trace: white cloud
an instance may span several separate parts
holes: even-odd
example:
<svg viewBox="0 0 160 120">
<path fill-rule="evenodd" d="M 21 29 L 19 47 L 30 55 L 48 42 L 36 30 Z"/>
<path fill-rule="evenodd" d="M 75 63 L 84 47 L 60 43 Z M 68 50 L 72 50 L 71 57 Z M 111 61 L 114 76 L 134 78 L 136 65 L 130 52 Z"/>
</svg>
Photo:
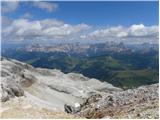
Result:
<svg viewBox="0 0 160 120">
<path fill-rule="evenodd" d="M 53 12 L 54 11 L 58 8 L 58 4 L 49 2 L 33 1 L 35 2 L 29 2 L 31 6 L 32 5 L 37 8 L 45 10 L 49 12 Z M 4 1 L 2 1 L 1 4 L 1 9 L 2 13 L 6 13 L 13 12 L 19 7 L 20 2 L 17 0 L 6 1 L 8 0 Z M 27 3 L 26 1 L 25 3 Z"/>
<path fill-rule="evenodd" d="M 128 35 L 125 29 L 125 28 L 122 27 L 122 26 L 118 26 L 116 27 L 112 27 L 104 29 L 99 29 L 90 33 L 89 36 L 89 37 L 93 38 L 97 38 L 110 37 L 126 37 Z"/>
<path fill-rule="evenodd" d="M 160 27 L 155 25 L 151 26 L 145 26 L 142 24 L 138 24 L 140 25 L 132 25 L 129 27 L 118 26 L 114 27 L 109 27 L 101 29 L 96 29 L 98 30 L 93 31 L 90 33 L 82 36 L 81 38 L 86 39 L 99 40 L 97 39 L 102 40 L 129 40 L 134 39 L 135 41 L 137 40 L 141 40 L 140 43 L 143 40 L 147 42 L 148 41 L 154 40 L 152 41 L 158 40 L 159 28 Z"/>
<path fill-rule="evenodd" d="M 27 40 L 28 38 L 33 40 L 37 38 L 41 39 L 42 38 L 47 40 L 50 39 L 63 39 L 69 36 L 72 36 L 90 28 L 91 27 L 83 23 L 82 24 L 74 25 L 66 24 L 61 21 L 56 20 L 52 19 L 40 20 L 31 21 L 27 19 L 18 19 L 13 21 L 10 26 L 8 26 L 2 30 L 2 35 L 3 39 L 10 40 Z"/>
<path fill-rule="evenodd" d="M 35 1 L 34 3 L 33 1 L 33 6 L 47 11 L 49 12 L 53 12 L 54 11 L 58 8 L 58 4 L 49 2 L 45 2 Z"/>
<path fill-rule="evenodd" d="M 19 5 L 18 1 L 13 1 L 15 0 L 11 1 L 5 1 L 1 2 L 1 9 L 2 13 L 6 13 L 13 12 L 17 9 Z"/>
<path fill-rule="evenodd" d="M 1 16 L 1 23 L 2 27 L 9 26 L 12 22 L 12 20 L 5 16 Z"/>
<path fill-rule="evenodd" d="M 82 39 L 86 39 L 86 35 L 80 35 L 81 40 Z"/>
<path fill-rule="evenodd" d="M 138 25 L 133 25 L 129 28 L 128 32 L 130 36 L 138 37 L 142 37 L 153 36 L 157 35 L 159 31 L 159 27 L 157 26 L 148 26 L 150 27 L 145 26 L 142 24 Z"/>
<path fill-rule="evenodd" d="M 84 41 L 115 41 L 120 42 L 122 41 L 131 43 L 137 42 L 135 43 L 150 42 L 156 42 L 158 41 L 159 27 L 155 25 L 151 26 L 146 26 L 142 24 L 136 25 L 132 25 L 128 27 L 121 26 L 107 27 L 102 29 L 97 29 L 94 27 L 83 23 L 75 25 L 67 24 L 62 21 L 61 21 L 54 19 L 35 20 L 23 19 L 25 18 L 17 19 L 12 21 L 6 18 L 7 17 L 2 17 L 2 25 L 4 26 L 2 30 L 2 39 L 4 40 L 15 41 L 30 40 L 32 41 L 37 40 L 41 41 L 42 40 L 70 40 L 75 41 L 73 40 Z"/>
<path fill-rule="evenodd" d="M 21 17 L 27 19 L 28 19 L 32 18 L 32 14 L 28 12 L 27 12 Z"/>
</svg>

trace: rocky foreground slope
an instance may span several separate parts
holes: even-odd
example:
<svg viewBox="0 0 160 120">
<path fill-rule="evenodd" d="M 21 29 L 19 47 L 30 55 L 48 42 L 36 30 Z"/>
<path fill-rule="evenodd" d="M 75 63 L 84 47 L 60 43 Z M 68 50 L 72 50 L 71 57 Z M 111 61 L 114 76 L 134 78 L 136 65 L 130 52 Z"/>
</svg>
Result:
<svg viewBox="0 0 160 120">
<path fill-rule="evenodd" d="M 70 118 L 68 119 L 75 118 L 158 118 L 158 84 L 148 86 L 144 86 L 137 89 L 131 90 L 123 91 L 119 88 L 117 88 L 106 82 L 101 82 L 95 79 L 90 79 L 82 75 L 73 73 L 65 74 L 58 70 L 51 70 L 47 69 L 35 68 L 27 64 L 20 62 L 11 59 L 1 58 L 1 90 L 0 88 L 1 96 L 1 118 Z"/>
<path fill-rule="evenodd" d="M 23 96 L 31 103 L 37 106 L 51 110 L 58 111 L 64 111 L 64 105 L 66 104 L 72 106 L 79 105 L 83 103 L 85 99 L 89 97 L 94 94 L 100 94 L 102 95 L 107 93 L 111 93 L 119 91 L 121 91 L 121 89 L 112 86 L 112 85 L 105 82 L 101 82 L 95 79 L 90 79 L 82 75 L 73 73 L 67 74 L 65 74 L 58 70 L 53 70 L 37 68 L 33 68 L 33 67 L 27 64 L 20 62 L 11 59 L 1 58 L 1 96 L 1 101 L 4 102 L 8 101 L 13 98 Z"/>
<path fill-rule="evenodd" d="M 131 89 L 125 91 L 119 92 L 109 95 L 103 95 L 105 96 L 98 95 L 90 97 L 86 102 L 84 106 L 82 106 L 81 111 L 75 114 L 79 114 L 81 116 L 88 118 L 115 118 L 113 119 L 122 118 L 130 118 L 134 119 L 139 118 L 145 118 L 149 119 L 151 118 L 158 119 L 159 117 L 159 102 L 158 95 L 159 97 L 158 88 L 159 88 L 158 84 L 153 84 L 155 85 L 143 86 L 136 89 L 131 90 Z"/>
</svg>

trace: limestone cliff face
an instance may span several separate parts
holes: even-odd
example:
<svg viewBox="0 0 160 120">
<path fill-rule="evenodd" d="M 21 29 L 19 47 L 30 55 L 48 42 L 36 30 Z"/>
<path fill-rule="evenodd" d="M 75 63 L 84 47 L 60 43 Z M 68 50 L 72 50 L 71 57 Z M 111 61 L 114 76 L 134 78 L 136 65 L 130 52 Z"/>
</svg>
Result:
<svg viewBox="0 0 160 120">
<path fill-rule="evenodd" d="M 80 118 L 119 118 L 158 118 L 158 84 L 147 86 L 143 86 L 139 88 L 125 91 L 119 88 L 115 87 L 110 84 L 106 82 L 101 82 L 96 79 L 92 79 L 85 77 L 82 75 L 73 73 L 65 74 L 58 70 L 54 69 L 53 70 L 49 69 L 35 68 L 27 64 L 11 59 L 1 58 L 1 90 L 0 88 L 1 96 L 1 101 L 2 105 L 1 114 L 1 118 Z M 64 113 L 65 106 L 69 106 L 70 110 L 71 114 Z M 13 114 L 15 110 L 16 114 Z M 78 110 L 76 109 L 78 105 Z M 37 110 L 37 112 L 33 111 Z"/>
</svg>

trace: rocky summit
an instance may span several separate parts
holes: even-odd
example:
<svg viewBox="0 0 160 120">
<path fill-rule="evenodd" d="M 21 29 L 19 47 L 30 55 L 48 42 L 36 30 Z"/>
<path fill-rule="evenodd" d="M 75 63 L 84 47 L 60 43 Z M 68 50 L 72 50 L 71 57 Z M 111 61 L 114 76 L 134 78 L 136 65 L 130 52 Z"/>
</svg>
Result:
<svg viewBox="0 0 160 120">
<path fill-rule="evenodd" d="M 66 118 L 70 119 L 77 118 L 158 118 L 158 84 L 154 84 L 149 86 L 144 86 L 134 89 L 130 89 L 125 91 L 110 84 L 106 82 L 102 82 L 96 79 L 92 78 L 88 78 L 80 74 L 73 73 L 65 74 L 58 70 L 54 69 L 49 69 L 35 68 L 30 65 L 11 59 L 5 58 L 1 58 L 1 90 L 0 88 L 1 96 L 1 118 Z"/>
</svg>

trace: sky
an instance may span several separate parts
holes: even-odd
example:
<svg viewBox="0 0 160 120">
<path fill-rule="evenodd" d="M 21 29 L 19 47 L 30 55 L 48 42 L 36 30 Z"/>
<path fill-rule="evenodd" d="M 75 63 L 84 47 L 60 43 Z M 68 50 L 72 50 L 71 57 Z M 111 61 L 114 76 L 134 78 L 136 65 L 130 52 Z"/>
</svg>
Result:
<svg viewBox="0 0 160 120">
<path fill-rule="evenodd" d="M 21 2 L 15 1 L 13 2 L 2 2 L 1 13 L 2 11 L 2 41 L 11 42 L 27 42 L 31 43 L 36 42 L 47 42 L 45 43 L 54 42 L 83 42 L 97 42 L 112 41 L 133 43 L 150 42 L 154 43 L 158 41 L 158 30 L 159 24 L 158 7 L 158 2 L 154 1 L 129 2 L 110 2 L 75 2 L 48 2 L 44 1 L 28 2 Z"/>
</svg>

